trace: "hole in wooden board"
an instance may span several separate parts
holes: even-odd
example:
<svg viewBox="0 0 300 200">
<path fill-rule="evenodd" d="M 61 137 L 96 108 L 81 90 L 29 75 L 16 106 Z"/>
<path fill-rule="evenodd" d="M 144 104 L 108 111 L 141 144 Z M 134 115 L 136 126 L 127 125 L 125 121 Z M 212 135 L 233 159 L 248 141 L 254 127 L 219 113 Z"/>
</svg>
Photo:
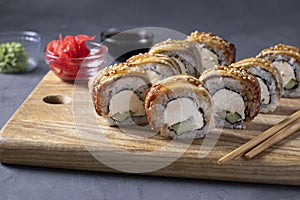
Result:
<svg viewBox="0 0 300 200">
<path fill-rule="evenodd" d="M 51 95 L 44 97 L 43 100 L 45 103 L 52 104 L 66 104 L 71 102 L 71 98 L 67 96 L 61 95 Z"/>
</svg>

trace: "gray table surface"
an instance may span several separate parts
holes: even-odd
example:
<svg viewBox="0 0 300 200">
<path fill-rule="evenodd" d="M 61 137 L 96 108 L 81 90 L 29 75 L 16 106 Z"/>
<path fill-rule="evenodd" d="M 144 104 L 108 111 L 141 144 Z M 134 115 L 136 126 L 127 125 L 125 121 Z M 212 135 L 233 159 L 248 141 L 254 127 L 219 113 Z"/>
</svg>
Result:
<svg viewBox="0 0 300 200">
<path fill-rule="evenodd" d="M 0 31 L 31 30 L 37 31 L 43 35 L 43 47 L 52 39 L 56 38 L 59 33 L 70 34 L 85 33 L 91 35 L 98 35 L 103 31 L 111 27 L 128 28 L 151 26 L 169 28 L 185 33 L 195 30 L 210 31 L 227 39 L 236 45 L 238 59 L 256 55 L 262 48 L 270 46 L 280 42 L 300 47 L 300 11 L 300 2 L 296 0 L 265 0 L 257 1 L 229 0 L 192 1 L 188 0 L 160 1 L 156 0 L 146 1 L 136 0 L 128 1 L 106 0 L 64 0 L 25 0 L 21 1 L 5 0 L 0 0 Z M 211 181 L 153 177 L 130 175 L 118 175 L 77 171 L 59 170 L 14 166 L 0 165 L 0 200 L 71 199 L 75 200 L 88 199 L 188 199 L 200 199 L 204 200 L 225 199 L 300 199 L 300 187 L 269 185 L 219 182 Z M 36 70 L 29 73 L 14 75 L 0 74 L 0 129 L 4 125 L 30 93 L 48 70 L 47 64 L 41 62 Z"/>
</svg>

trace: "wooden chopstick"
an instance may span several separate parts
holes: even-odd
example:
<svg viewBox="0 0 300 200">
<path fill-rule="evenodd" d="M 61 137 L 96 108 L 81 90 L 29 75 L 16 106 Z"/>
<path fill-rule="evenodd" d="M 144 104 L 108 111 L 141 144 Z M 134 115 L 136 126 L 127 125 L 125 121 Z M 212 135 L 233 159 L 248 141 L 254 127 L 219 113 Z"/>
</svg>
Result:
<svg viewBox="0 0 300 200">
<path fill-rule="evenodd" d="M 300 130 L 300 118 L 298 119 L 282 129 L 272 136 L 256 147 L 244 155 L 247 159 L 251 159 L 252 158 L 263 151 L 275 144 L 279 142 L 293 133 L 299 130 Z"/>
<path fill-rule="evenodd" d="M 299 110 L 288 117 L 284 120 L 275 125 L 267 130 L 261 134 L 252 139 L 243 145 L 234 150 L 228 154 L 219 159 L 218 162 L 219 165 L 223 164 L 228 161 L 235 158 L 235 157 L 243 155 L 243 154 L 272 136 L 281 129 L 285 127 L 299 118 L 300 118 L 300 110 Z"/>
</svg>

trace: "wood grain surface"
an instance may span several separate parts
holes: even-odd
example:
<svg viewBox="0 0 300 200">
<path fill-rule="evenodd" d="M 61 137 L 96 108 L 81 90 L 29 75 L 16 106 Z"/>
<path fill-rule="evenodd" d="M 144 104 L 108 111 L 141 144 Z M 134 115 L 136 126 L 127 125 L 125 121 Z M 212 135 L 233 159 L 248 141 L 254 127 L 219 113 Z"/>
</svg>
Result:
<svg viewBox="0 0 300 200">
<path fill-rule="evenodd" d="M 115 128 L 102 126 L 92 109 L 89 95 L 85 82 L 75 85 L 63 82 L 50 71 L 3 128 L 1 132 L 0 161 L 3 163 L 58 168 L 85 170 L 118 173 L 132 173 L 161 176 L 191 178 L 213 180 L 279 184 L 300 185 L 300 132 L 295 133 L 254 158 L 250 160 L 238 158 L 220 166 L 216 164 L 218 159 L 280 121 L 300 108 L 300 99 L 281 99 L 280 105 L 274 113 L 268 114 L 261 114 L 252 122 L 248 126 L 246 130 L 216 129 L 209 134 L 205 139 L 195 139 L 190 146 L 187 141 L 175 141 L 162 138 L 158 136 L 153 132 L 147 129 L 126 128 Z M 207 156 L 198 153 L 204 150 L 208 151 Z"/>
</svg>

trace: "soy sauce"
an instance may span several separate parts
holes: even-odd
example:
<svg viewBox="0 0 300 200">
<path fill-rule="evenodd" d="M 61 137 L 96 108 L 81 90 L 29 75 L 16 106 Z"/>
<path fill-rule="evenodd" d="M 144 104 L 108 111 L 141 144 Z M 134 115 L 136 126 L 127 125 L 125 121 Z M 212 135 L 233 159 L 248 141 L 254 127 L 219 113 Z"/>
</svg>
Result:
<svg viewBox="0 0 300 200">
<path fill-rule="evenodd" d="M 108 30 L 108 31 L 101 33 L 101 39 L 104 45 L 105 44 L 108 48 L 110 53 L 114 58 L 120 62 L 124 62 L 125 61 L 132 56 L 140 53 L 144 53 L 147 52 L 152 45 L 153 41 L 153 35 L 150 33 L 144 30 L 133 30 L 122 32 L 114 30 Z"/>
</svg>

